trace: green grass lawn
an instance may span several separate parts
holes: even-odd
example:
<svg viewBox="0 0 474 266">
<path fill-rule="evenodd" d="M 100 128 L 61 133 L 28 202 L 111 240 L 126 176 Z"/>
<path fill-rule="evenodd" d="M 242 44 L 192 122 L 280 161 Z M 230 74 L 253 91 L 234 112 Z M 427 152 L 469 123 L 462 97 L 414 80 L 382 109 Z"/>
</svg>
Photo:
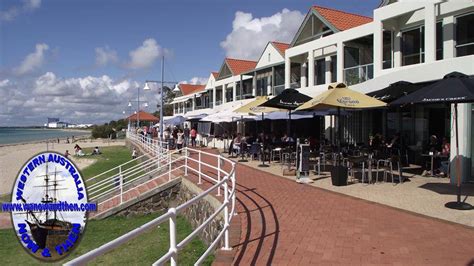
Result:
<svg viewBox="0 0 474 266">
<path fill-rule="evenodd" d="M 80 171 L 82 172 L 83 178 L 87 179 L 124 163 L 132 159 L 130 150 L 124 146 L 113 146 L 109 147 L 104 147 L 100 148 L 102 154 L 98 155 L 88 155 L 81 157 L 75 157 L 78 158 L 91 159 L 95 159 L 96 162 Z M 85 154 L 91 154 L 93 149 L 94 148 L 85 148 L 83 150 Z M 132 163 L 124 168 L 133 166 L 137 163 Z"/>
<path fill-rule="evenodd" d="M 168 222 L 164 222 L 160 227 L 151 230 L 91 262 L 94 265 L 102 264 L 109 265 L 150 265 L 167 252 L 169 247 L 169 233 Z M 88 222 L 83 238 L 77 247 L 73 252 L 64 262 L 87 252 L 134 229 L 158 216 L 158 214 L 149 214 L 151 215 L 137 216 L 127 218 L 123 217 L 112 217 L 102 220 L 92 220 Z M 2 265 L 39 265 L 40 262 L 33 258 L 23 250 L 12 229 L 4 229 L 0 231 L 0 256 L 2 259 Z M 181 265 L 192 265 L 206 249 L 206 246 L 200 239 L 196 238 L 183 250 L 179 253 L 178 262 Z M 182 217 L 178 217 L 177 224 L 178 239 L 181 240 L 192 231 L 191 225 Z M 210 256 L 203 264 L 208 265 L 212 264 L 213 256 Z"/>
</svg>

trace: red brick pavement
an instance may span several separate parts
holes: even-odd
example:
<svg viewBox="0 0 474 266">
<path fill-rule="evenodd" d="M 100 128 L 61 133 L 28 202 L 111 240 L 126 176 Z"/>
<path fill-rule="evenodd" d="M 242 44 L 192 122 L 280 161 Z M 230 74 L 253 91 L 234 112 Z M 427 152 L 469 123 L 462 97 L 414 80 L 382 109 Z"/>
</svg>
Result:
<svg viewBox="0 0 474 266">
<path fill-rule="evenodd" d="M 364 265 L 368 264 L 417 265 L 470 265 L 474 263 L 474 229 L 414 214 L 385 206 L 357 199 L 305 185 L 242 165 L 237 165 L 238 211 L 242 227 L 240 241 L 234 247 L 235 257 L 232 264 L 239 265 L 302 265 L 315 264 L 319 265 L 342 264 Z M 203 172 L 215 173 L 216 172 L 203 166 Z M 196 176 L 190 172 L 189 179 L 195 180 Z M 212 159 L 203 155 L 204 162 Z M 229 164 L 224 165 L 228 170 Z"/>
</svg>

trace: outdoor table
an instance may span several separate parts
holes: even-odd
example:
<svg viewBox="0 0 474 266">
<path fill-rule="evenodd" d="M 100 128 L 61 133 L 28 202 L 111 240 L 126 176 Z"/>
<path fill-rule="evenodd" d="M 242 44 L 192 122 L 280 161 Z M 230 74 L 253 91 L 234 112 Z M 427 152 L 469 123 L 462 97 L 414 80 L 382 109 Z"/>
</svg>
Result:
<svg viewBox="0 0 474 266">
<path fill-rule="evenodd" d="M 431 152 L 428 154 L 422 154 L 423 157 L 430 157 L 431 164 L 430 175 L 431 177 L 435 177 L 434 172 L 434 158 L 445 158 L 449 157 L 440 153 L 435 153 Z"/>
</svg>

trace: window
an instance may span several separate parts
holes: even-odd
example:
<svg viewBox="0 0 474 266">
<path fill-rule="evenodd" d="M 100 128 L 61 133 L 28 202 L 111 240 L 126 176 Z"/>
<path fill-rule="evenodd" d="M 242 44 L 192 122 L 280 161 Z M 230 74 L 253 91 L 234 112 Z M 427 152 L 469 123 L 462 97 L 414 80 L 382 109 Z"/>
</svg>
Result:
<svg viewBox="0 0 474 266">
<path fill-rule="evenodd" d="M 268 53 L 268 62 L 272 61 L 271 60 L 271 53 Z"/>
<path fill-rule="evenodd" d="M 402 32 L 402 65 L 410 65 L 414 64 L 423 63 L 424 61 L 424 27 L 420 27 L 418 28 Z"/>
<path fill-rule="evenodd" d="M 436 25 L 436 60 L 440 60 L 443 59 L 443 26 L 442 22 L 438 22 Z"/>
<path fill-rule="evenodd" d="M 326 65 L 325 59 L 324 58 L 315 61 L 315 81 L 316 85 L 326 84 L 324 83 L 326 83 L 325 79 Z"/>
<path fill-rule="evenodd" d="M 387 69 L 392 67 L 392 32 L 390 31 L 384 31 L 383 34 L 383 69 Z"/>
<path fill-rule="evenodd" d="M 462 16 L 456 18 L 456 56 L 463 56 L 470 55 L 474 54 L 474 13 Z"/>
<path fill-rule="evenodd" d="M 360 65 L 359 62 L 359 49 L 357 48 L 347 46 L 345 47 L 344 48 L 344 67 L 347 68 L 348 68 Z"/>
<path fill-rule="evenodd" d="M 337 55 L 333 55 L 335 56 L 331 56 L 331 66 L 330 64 L 331 72 L 331 81 L 329 82 L 336 82 L 337 80 Z"/>
</svg>

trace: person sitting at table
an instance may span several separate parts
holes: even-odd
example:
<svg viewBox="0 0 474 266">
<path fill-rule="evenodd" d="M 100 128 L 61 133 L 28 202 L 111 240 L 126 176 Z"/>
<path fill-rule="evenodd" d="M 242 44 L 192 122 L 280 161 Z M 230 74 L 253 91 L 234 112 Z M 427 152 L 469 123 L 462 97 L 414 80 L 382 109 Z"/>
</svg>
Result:
<svg viewBox="0 0 474 266">
<path fill-rule="evenodd" d="M 240 152 L 242 140 L 242 138 L 241 133 L 238 133 L 236 137 L 233 140 L 233 148 L 236 152 L 238 155 Z"/>
<path fill-rule="evenodd" d="M 293 138 L 289 136 L 285 133 L 281 140 L 282 142 L 286 143 L 290 143 L 294 142 L 294 139 Z"/>
<path fill-rule="evenodd" d="M 443 137 L 442 145 L 442 149 L 441 154 L 443 157 L 443 159 L 440 163 L 439 174 L 445 177 L 448 175 L 448 172 L 450 160 L 450 143 L 446 137 Z M 444 158 L 445 155 L 446 158 Z"/>
</svg>

